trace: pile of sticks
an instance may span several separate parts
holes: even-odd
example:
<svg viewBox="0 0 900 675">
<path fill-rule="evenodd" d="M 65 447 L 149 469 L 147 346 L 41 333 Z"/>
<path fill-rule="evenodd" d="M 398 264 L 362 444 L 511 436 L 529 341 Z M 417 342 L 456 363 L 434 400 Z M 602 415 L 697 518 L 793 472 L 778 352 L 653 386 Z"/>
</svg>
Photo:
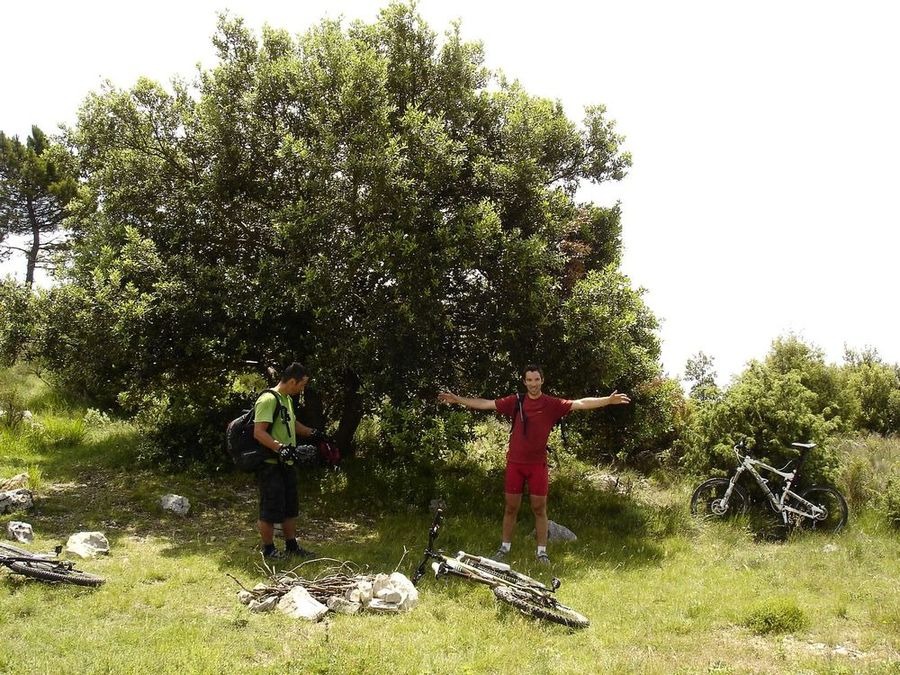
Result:
<svg viewBox="0 0 900 675">
<path fill-rule="evenodd" d="M 251 589 L 246 588 L 237 578 L 230 574 L 227 575 L 255 600 L 260 601 L 266 598 L 281 597 L 297 586 L 305 588 L 310 595 L 318 601 L 324 603 L 332 596 L 343 596 L 356 587 L 360 581 L 373 581 L 376 576 L 363 574 L 355 563 L 327 558 L 308 560 L 289 571 L 278 572 L 273 568 L 263 564 L 262 570 L 267 578 L 266 582 L 258 584 Z M 324 568 L 312 579 L 305 578 L 298 573 L 301 568 L 307 565 L 324 562 L 334 564 Z"/>
</svg>

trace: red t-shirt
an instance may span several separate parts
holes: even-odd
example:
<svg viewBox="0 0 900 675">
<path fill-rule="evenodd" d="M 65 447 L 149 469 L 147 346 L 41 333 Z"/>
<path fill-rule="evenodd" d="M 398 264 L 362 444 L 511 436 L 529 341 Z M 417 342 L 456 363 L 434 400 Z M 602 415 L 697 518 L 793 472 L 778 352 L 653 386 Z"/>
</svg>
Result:
<svg viewBox="0 0 900 675">
<path fill-rule="evenodd" d="M 571 412 L 572 401 L 543 394 L 538 399 L 533 399 L 526 394 L 523 403 L 526 424 L 518 417 L 517 396 L 513 395 L 495 400 L 496 409 L 499 414 L 511 418 L 515 416 L 507 457 L 508 462 L 525 463 L 544 463 L 547 459 L 547 442 L 553 427 L 558 420 Z"/>
</svg>

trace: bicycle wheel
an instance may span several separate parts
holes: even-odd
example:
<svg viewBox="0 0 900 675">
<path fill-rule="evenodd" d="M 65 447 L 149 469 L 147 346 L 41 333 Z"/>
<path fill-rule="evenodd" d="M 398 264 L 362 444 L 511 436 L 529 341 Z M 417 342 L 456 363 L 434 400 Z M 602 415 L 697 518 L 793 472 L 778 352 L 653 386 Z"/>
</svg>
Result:
<svg viewBox="0 0 900 675">
<path fill-rule="evenodd" d="M 747 511 L 748 500 L 746 495 L 740 487 L 735 484 L 727 505 L 722 502 L 730 483 L 730 479 L 720 478 L 712 478 L 701 483 L 694 491 L 691 498 L 690 507 L 692 515 L 706 519 L 725 519 L 743 514 Z"/>
<path fill-rule="evenodd" d="M 499 600 L 511 605 L 522 612 L 533 617 L 546 620 L 573 628 L 587 628 L 591 621 L 575 610 L 560 603 L 550 597 L 545 596 L 543 603 L 531 595 L 506 586 L 498 586 L 493 588 L 494 595 Z"/>
<path fill-rule="evenodd" d="M 817 518 L 801 518 L 798 524 L 800 528 L 836 533 L 845 525 L 848 519 L 848 508 L 844 497 L 834 488 L 827 486 L 814 486 L 803 491 L 800 496 L 804 499 L 824 510 L 824 513 Z"/>
<path fill-rule="evenodd" d="M 67 568 L 57 563 L 40 561 L 30 562 L 23 562 L 18 561 L 7 564 L 12 572 L 43 581 L 67 583 L 75 585 L 94 587 L 99 586 L 106 582 L 104 578 L 77 570 Z"/>
</svg>

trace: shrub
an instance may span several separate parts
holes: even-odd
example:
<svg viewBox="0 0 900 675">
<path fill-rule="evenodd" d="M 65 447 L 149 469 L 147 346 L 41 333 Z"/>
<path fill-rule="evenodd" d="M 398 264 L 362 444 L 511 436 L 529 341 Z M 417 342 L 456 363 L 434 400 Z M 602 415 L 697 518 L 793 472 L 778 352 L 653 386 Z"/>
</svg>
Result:
<svg viewBox="0 0 900 675">
<path fill-rule="evenodd" d="M 777 467 L 798 456 L 789 446 L 794 441 L 812 441 L 819 445 L 808 457 L 803 473 L 810 482 L 832 481 L 839 462 L 827 439 L 846 427 L 840 415 L 845 395 L 836 387 L 837 379 L 834 369 L 825 365 L 823 353 L 793 338 L 777 339 L 765 361 L 753 361 L 720 398 L 703 401 L 692 401 L 690 423 L 678 445 L 681 464 L 693 473 L 702 474 L 714 469 L 731 470 L 735 460 L 730 447 L 742 438 L 746 438 L 755 458 Z"/>
<path fill-rule="evenodd" d="M 882 499 L 882 510 L 890 524 L 895 528 L 900 529 L 900 474 L 894 474 L 888 481 L 885 487 Z"/>
<path fill-rule="evenodd" d="M 85 439 L 87 430 L 82 419 L 78 418 L 52 417 L 44 417 L 41 424 L 34 424 L 28 433 L 32 445 L 37 448 L 50 449 L 70 447 L 80 445 Z"/>
<path fill-rule="evenodd" d="M 794 632 L 806 628 L 810 622 L 804 611 L 791 600 L 780 598 L 766 600 L 756 607 L 747 615 L 743 622 L 745 626 L 754 632 L 761 635 Z"/>
<path fill-rule="evenodd" d="M 14 430 L 20 427 L 24 420 L 25 404 L 23 398 L 15 389 L 4 390 L 0 390 L 0 426 Z"/>
</svg>

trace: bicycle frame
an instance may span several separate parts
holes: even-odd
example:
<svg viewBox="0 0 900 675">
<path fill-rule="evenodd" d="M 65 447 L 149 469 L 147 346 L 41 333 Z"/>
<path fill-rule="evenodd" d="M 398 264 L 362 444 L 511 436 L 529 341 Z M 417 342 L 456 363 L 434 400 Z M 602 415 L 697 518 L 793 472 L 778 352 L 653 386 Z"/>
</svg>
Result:
<svg viewBox="0 0 900 675">
<path fill-rule="evenodd" d="M 722 512 L 726 509 L 734 487 L 742 474 L 746 471 L 752 475 L 763 492 L 773 509 L 782 516 L 784 523 L 788 525 L 790 516 L 817 519 L 824 514 L 823 509 L 804 499 L 791 489 L 798 472 L 795 470 L 787 472 L 772 467 L 747 455 L 741 457 L 736 446 L 734 449 L 741 461 L 721 501 Z M 785 482 L 780 495 L 776 496 L 768 485 L 769 481 L 760 474 L 756 467 L 766 470 L 783 478 Z M 801 507 L 806 507 L 804 511 L 786 503 L 788 499 L 794 500 Z"/>
<path fill-rule="evenodd" d="M 429 535 L 429 541 L 422 560 L 412 578 L 413 585 L 417 584 L 425 573 L 425 566 L 429 559 L 433 559 L 432 567 L 437 577 L 447 573 L 463 577 L 491 587 L 506 586 L 538 596 L 545 596 L 556 591 L 562 583 L 555 577 L 549 587 L 538 582 L 526 583 L 521 580 L 513 581 L 501 575 L 506 572 L 511 575 L 516 574 L 508 564 L 495 561 L 491 559 L 459 551 L 455 557 L 449 557 L 442 551 L 433 549 L 434 541 L 437 536 L 443 517 L 441 510 L 437 511 Z M 490 569 L 477 568 L 472 563 L 480 564 Z M 496 573 L 489 571 L 494 569 Z"/>
</svg>

